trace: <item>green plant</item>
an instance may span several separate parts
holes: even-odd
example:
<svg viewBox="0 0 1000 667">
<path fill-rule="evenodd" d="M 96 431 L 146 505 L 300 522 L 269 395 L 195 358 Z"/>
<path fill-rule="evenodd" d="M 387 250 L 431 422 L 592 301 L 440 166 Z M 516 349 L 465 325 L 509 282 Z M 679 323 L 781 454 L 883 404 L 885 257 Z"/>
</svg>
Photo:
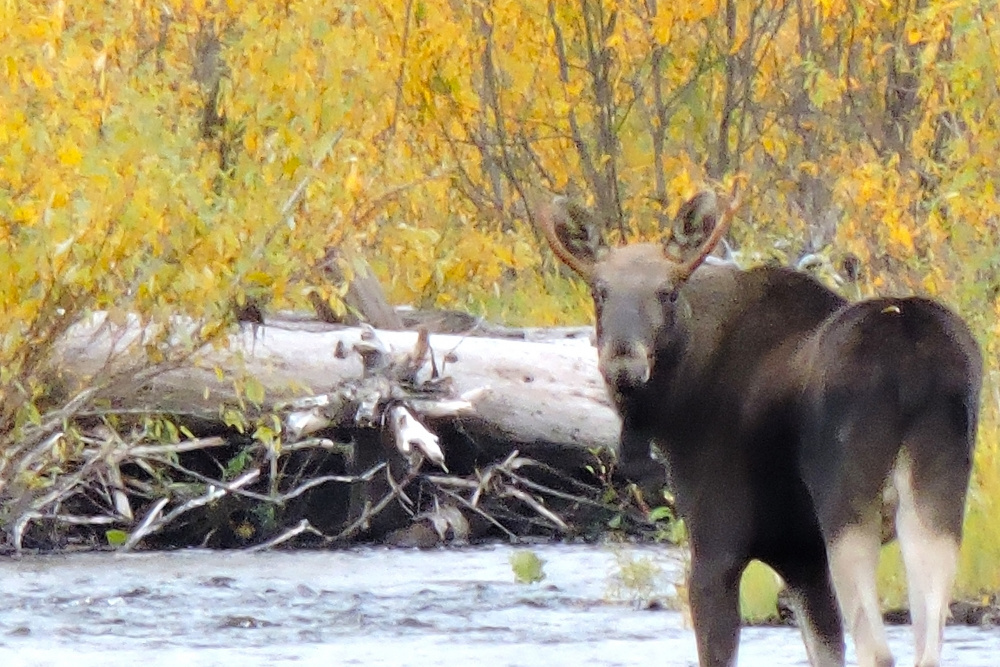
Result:
<svg viewBox="0 0 1000 667">
<path fill-rule="evenodd" d="M 657 523 L 657 531 L 655 537 L 656 541 L 665 541 L 677 545 L 683 545 L 687 543 L 688 535 L 684 520 L 676 515 L 672 496 L 667 496 L 667 504 L 652 508 L 648 518 Z"/>
<path fill-rule="evenodd" d="M 510 554 L 509 560 L 516 583 L 531 584 L 540 582 L 547 578 L 543 568 L 545 561 L 532 551 L 528 550 L 517 550 Z"/>
<path fill-rule="evenodd" d="M 783 586 L 781 579 L 771 568 L 757 561 L 752 561 L 744 571 L 740 584 L 740 609 L 742 618 L 745 622 L 756 623 L 771 621 L 778 617 L 777 602 L 778 594 Z"/>
<path fill-rule="evenodd" d="M 615 550 L 615 571 L 611 577 L 610 592 L 612 597 L 619 599 L 626 599 L 637 604 L 648 603 L 657 597 L 658 587 L 658 581 L 662 574 L 662 568 L 648 557 L 635 557 L 624 550 Z"/>
</svg>

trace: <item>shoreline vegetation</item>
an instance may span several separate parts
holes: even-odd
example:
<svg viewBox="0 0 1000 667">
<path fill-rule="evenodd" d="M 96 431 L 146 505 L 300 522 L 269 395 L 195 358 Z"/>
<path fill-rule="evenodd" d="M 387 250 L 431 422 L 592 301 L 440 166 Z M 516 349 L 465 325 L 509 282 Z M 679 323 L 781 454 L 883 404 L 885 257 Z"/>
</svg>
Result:
<svg viewBox="0 0 1000 667">
<path fill-rule="evenodd" d="M 312 318 L 273 319 L 256 330 L 241 325 L 229 345 L 144 377 L 142 386 L 123 374 L 102 388 L 108 407 L 72 416 L 50 438 L 75 442 L 80 449 L 63 461 L 73 470 L 41 493 L 26 492 L 7 507 L 8 552 L 15 554 L 84 549 L 139 550 L 202 547 L 256 551 L 278 548 L 341 548 L 372 543 L 404 548 L 430 548 L 505 541 L 526 544 L 564 540 L 684 543 L 682 523 L 675 521 L 672 503 L 646 497 L 614 480 L 613 454 L 579 437 L 584 433 L 613 444 L 618 420 L 608 408 L 594 358 L 589 328 L 520 329 L 500 327 L 442 312 L 434 317 L 407 315 L 420 323 L 419 331 L 387 331 L 322 323 Z M 95 366 L 104 366 L 113 346 L 139 334 L 99 316 L 68 330 L 60 352 L 62 381 L 66 387 L 84 387 Z M 752 625 L 794 625 L 794 616 L 773 573 L 756 563 L 745 575 L 742 594 L 745 622 Z M 976 626 L 1000 625 L 996 594 L 954 601 L 952 622 Z M 281 400 L 280 387 L 310 383 L 309 372 L 324 377 L 325 394 Z M 566 402 L 578 402 L 582 410 L 570 435 L 557 426 L 567 420 Z M 907 623 L 906 608 L 889 606 L 886 622 Z M 230 388 L 252 378 L 261 385 L 242 396 Z M 22 476 L 32 462 L 30 453 L 20 460 Z M 460 325 L 461 331 L 441 327 L 442 318 Z M 171 413 L 141 407 L 170 404 Z M 552 378 L 537 374 L 544 365 Z"/>
<path fill-rule="evenodd" d="M 808 269 L 849 298 L 920 293 L 948 303 L 970 323 L 986 359 L 981 419 L 955 596 L 972 606 L 952 608 L 956 619 L 994 619 L 1000 585 L 1000 237 L 1000 133 L 993 110 L 1000 104 L 1000 25 L 976 3 L 791 3 L 781 0 L 627 3 L 610 0 L 479 5 L 432 0 L 325 3 L 308 0 L 168 0 L 117 7 L 59 0 L 0 3 L 0 276 L 0 549 L 223 547 L 256 548 L 340 544 L 360 536 L 382 540 L 406 524 L 396 543 L 417 545 L 459 540 L 624 535 L 631 539 L 681 539 L 669 502 L 647 500 L 614 484 L 613 457 L 599 451 L 617 431 L 591 357 L 574 366 L 562 413 L 539 397 L 556 383 L 539 360 L 530 371 L 513 363 L 502 380 L 522 387 L 510 394 L 554 418 L 497 429 L 503 405 L 447 379 L 473 344 L 436 345 L 437 336 L 504 338 L 505 327 L 523 327 L 525 344 L 539 331 L 560 332 L 559 354 L 588 346 L 591 297 L 542 246 L 532 218 L 538 203 L 559 194 L 588 202 L 614 240 L 657 239 L 682 202 L 707 184 L 728 191 L 739 182 L 745 202 L 727 240 L 727 260 L 745 266 L 774 263 Z M 312 328 L 372 325 L 379 334 L 268 355 L 283 338 L 279 314 L 309 312 Z M 879 573 L 886 609 L 906 606 L 898 555 L 888 546 Z M 775 584 L 755 574 L 743 598 L 765 618 L 776 603 Z M 431 339 L 379 347 L 381 332 L 423 326 Z M 346 393 L 325 393 L 334 359 L 355 374 Z M 72 334 L 99 316 L 103 324 L 72 345 Z M 468 417 L 469 405 L 497 410 L 488 420 Z"/>
</svg>

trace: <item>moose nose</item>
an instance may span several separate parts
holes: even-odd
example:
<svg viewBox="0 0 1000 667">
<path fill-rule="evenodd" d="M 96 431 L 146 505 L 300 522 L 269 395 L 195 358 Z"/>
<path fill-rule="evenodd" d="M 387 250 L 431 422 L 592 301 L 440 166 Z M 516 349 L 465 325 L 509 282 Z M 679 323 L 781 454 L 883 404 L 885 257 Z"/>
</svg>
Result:
<svg viewBox="0 0 1000 667">
<path fill-rule="evenodd" d="M 608 385 L 621 392 L 628 392 L 638 388 L 645 384 L 651 378 L 652 363 L 648 350 L 644 345 L 626 340 L 610 341 L 600 354 L 600 367 L 605 380 Z"/>
</svg>

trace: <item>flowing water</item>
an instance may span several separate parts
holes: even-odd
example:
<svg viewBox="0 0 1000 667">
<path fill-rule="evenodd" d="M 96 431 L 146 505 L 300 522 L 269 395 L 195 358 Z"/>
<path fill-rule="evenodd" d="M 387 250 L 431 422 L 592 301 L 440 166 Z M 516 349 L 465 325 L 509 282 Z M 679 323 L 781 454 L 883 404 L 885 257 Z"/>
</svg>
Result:
<svg viewBox="0 0 1000 667">
<path fill-rule="evenodd" d="M 285 551 L 258 553 L 194 551 L 129 554 L 94 553 L 0 558 L 0 666 L 207 665 L 230 667 L 254 665 L 508 665 L 525 666 L 649 664 L 675 666 L 696 665 L 694 637 L 681 612 L 634 603 L 634 597 L 671 599 L 684 564 L 680 551 L 648 546 L 549 545 L 531 548 L 544 562 L 545 581 L 529 585 L 515 583 L 509 559 L 515 548 L 502 546 L 420 551 L 372 548 L 343 551 Z M 741 635 L 740 666 L 808 665 L 798 631 L 791 628 L 746 628 Z M 1000 666 L 1000 630 L 950 626 L 946 631 L 945 665 L 978 667 Z M 912 663 L 909 627 L 893 627 L 889 635 L 900 666 Z M 640 575 L 626 586 L 622 572 Z M 644 566 L 622 568 L 630 561 Z"/>
</svg>

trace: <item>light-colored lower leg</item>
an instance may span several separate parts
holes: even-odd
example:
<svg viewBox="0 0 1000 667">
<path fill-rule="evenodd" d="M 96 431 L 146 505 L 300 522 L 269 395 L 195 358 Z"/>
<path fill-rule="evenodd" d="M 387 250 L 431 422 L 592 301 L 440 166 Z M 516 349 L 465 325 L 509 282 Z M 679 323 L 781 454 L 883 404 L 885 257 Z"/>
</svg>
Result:
<svg viewBox="0 0 1000 667">
<path fill-rule="evenodd" d="M 957 536 L 930 527 L 921 515 L 919 494 L 914 491 L 910 466 L 902 458 L 894 473 L 894 482 L 899 494 L 899 507 L 897 513 L 897 531 L 907 575 L 911 616 L 915 645 L 915 666 L 920 667 L 937 667 L 940 663 L 943 628 L 948 614 L 951 591 L 957 568 L 959 545 Z"/>
<path fill-rule="evenodd" d="M 883 624 L 877 590 L 876 573 L 879 559 L 881 523 L 878 513 L 872 512 L 871 517 L 862 524 L 846 527 L 828 545 L 831 575 L 846 626 L 854 640 L 860 667 L 891 667 L 894 663 Z"/>
</svg>

